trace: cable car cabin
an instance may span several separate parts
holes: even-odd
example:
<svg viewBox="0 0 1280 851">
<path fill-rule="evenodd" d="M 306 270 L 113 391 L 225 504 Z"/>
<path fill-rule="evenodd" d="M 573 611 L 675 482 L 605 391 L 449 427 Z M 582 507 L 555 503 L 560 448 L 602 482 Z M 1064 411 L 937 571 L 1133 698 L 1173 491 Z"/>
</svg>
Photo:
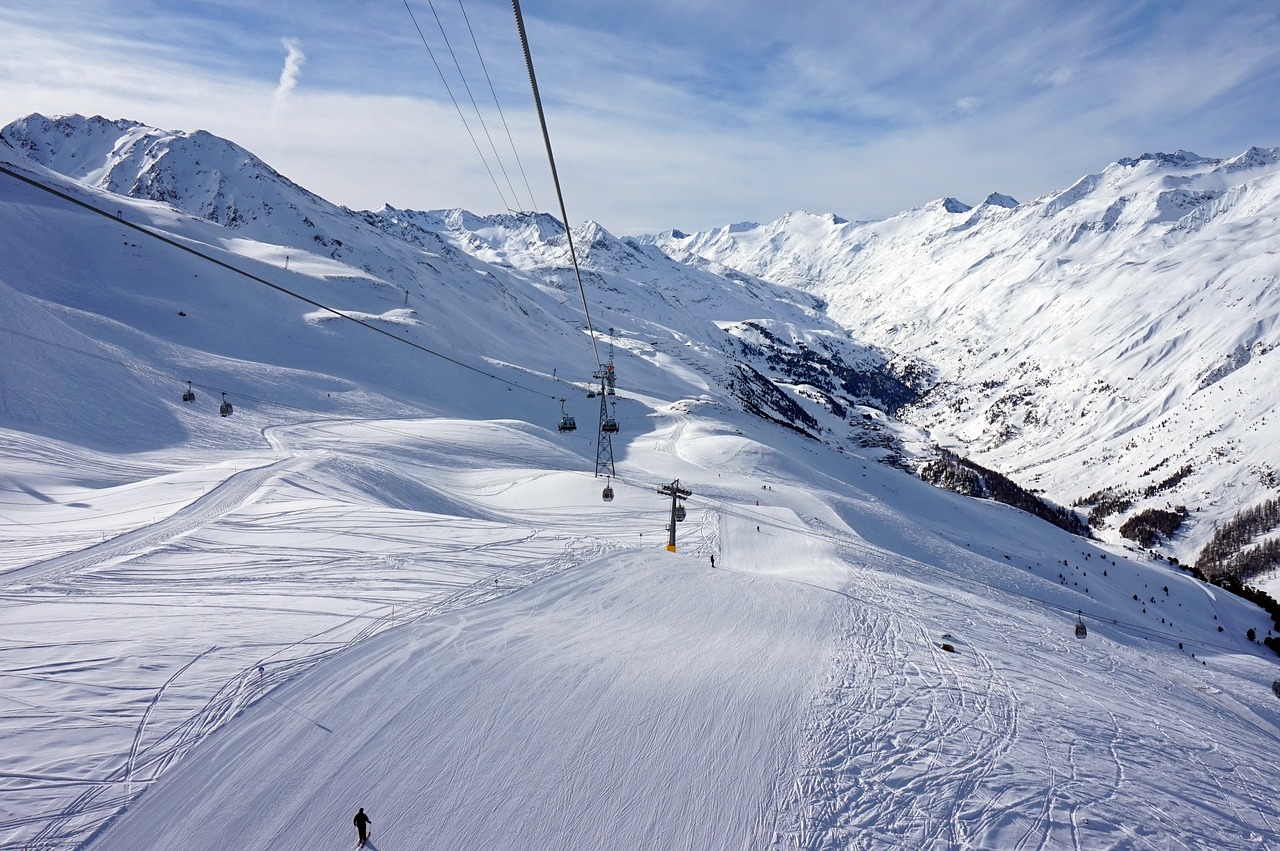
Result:
<svg viewBox="0 0 1280 851">
<path fill-rule="evenodd" d="M 602 492 L 602 499 L 606 502 L 611 502 L 614 498 L 614 492 L 611 485 L 606 485 Z"/>
<path fill-rule="evenodd" d="M 1084 639 L 1087 637 L 1087 627 L 1079 618 L 1075 625 L 1074 630 L 1075 638 Z"/>
<path fill-rule="evenodd" d="M 606 433 L 617 433 L 619 429 L 617 422 L 614 418 L 610 417 L 604 420 L 601 425 L 600 430 Z"/>
<path fill-rule="evenodd" d="M 195 399 L 195 395 L 191 387 L 191 383 L 189 380 L 187 390 L 182 394 L 181 399 L 184 403 L 192 403 Z"/>
<path fill-rule="evenodd" d="M 591 399 L 596 398 L 597 393 L 593 390 L 588 390 L 587 394 L 587 398 Z"/>
<path fill-rule="evenodd" d="M 230 416 L 233 412 L 233 405 L 225 399 L 225 393 L 223 393 L 223 399 L 219 409 L 220 416 L 225 417 Z"/>
<path fill-rule="evenodd" d="M 686 518 L 686 508 L 682 505 L 677 505 L 675 509 L 674 515 L 676 522 L 683 522 Z"/>
<path fill-rule="evenodd" d="M 568 415 L 564 415 L 559 422 L 558 430 L 561 432 L 576 431 L 576 426 L 575 417 Z"/>
<path fill-rule="evenodd" d="M 611 396 L 615 396 L 616 392 L 614 388 L 610 386 L 607 390 L 607 395 Z"/>
</svg>

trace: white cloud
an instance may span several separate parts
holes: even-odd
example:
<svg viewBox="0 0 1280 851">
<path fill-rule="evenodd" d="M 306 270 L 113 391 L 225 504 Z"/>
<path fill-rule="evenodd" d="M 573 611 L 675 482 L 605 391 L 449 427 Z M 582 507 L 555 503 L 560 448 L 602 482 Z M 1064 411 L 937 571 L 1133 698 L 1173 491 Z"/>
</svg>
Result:
<svg viewBox="0 0 1280 851">
<path fill-rule="evenodd" d="M 1065 86 L 1071 82 L 1075 76 L 1075 72 L 1070 67 L 1058 67 L 1043 75 L 1040 79 L 1047 85 L 1053 87 Z"/>
<path fill-rule="evenodd" d="M 296 86 L 301 73 L 302 66 L 306 63 L 306 57 L 301 48 L 300 41 L 296 38 L 283 38 L 281 42 L 287 52 L 285 61 L 273 99 L 273 110 L 277 115 L 286 107 L 289 96 Z"/>
<path fill-rule="evenodd" d="M 948 194 L 971 202 L 996 189 L 1024 200 L 1057 189 L 1121 156 L 1181 147 L 1219 156 L 1280 142 L 1280 120 L 1269 106 L 1280 70 L 1272 21 L 1142 6 L 1144 18 L 1117 26 L 1105 3 L 1081 0 L 1088 13 L 1047 15 L 1039 2 L 1011 0 L 980 16 L 945 4 L 927 15 L 905 3 L 892 13 L 863 0 L 814 3 L 799 21 L 759 0 L 759 16 L 728 16 L 699 1 L 696 17 L 634 18 L 631 13 L 527 18 L 568 210 L 574 221 L 592 217 L 616 233 L 705 228 L 743 219 L 768 220 L 799 207 L 857 219 L 888 215 Z M 41 0 L 16 0 L 33 10 L 22 16 L 0 7 L 7 48 L 0 53 L 1 124 L 28 112 L 78 112 L 134 119 L 168 129 L 206 129 L 243 145 L 304 186 L 350 207 L 463 207 L 486 214 L 503 204 L 416 36 L 389 6 L 375 23 L 348 13 L 346 4 L 323 2 L 324 14 L 293 20 L 283 13 L 263 23 L 247 1 L 218 0 L 224 15 L 191 25 L 182 14 L 160 15 L 146 41 L 137 40 L 130 16 L 118 11 L 70 27 L 41 13 Z M 554 198 L 520 53 L 504 11 L 496 4 L 471 14 L 534 195 L 546 210 Z M 278 81 L 279 41 L 262 33 L 293 32 Z M 650 11 L 676 0 L 639 0 Z M 307 86 L 297 87 L 306 60 Z"/>
</svg>

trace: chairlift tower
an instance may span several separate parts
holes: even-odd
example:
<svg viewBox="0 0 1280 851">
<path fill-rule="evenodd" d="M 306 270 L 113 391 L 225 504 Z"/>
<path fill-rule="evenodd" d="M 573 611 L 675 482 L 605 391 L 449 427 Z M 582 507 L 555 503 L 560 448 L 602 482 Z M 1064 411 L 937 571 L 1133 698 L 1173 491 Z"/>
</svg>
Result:
<svg viewBox="0 0 1280 851">
<path fill-rule="evenodd" d="M 614 362 L 614 345 L 612 339 L 614 335 L 614 330 L 611 326 L 609 330 L 610 339 L 608 356 L 608 360 L 602 372 L 602 378 L 606 382 L 608 395 L 615 395 L 616 376 Z"/>
<path fill-rule="evenodd" d="M 606 424 L 610 419 L 607 406 L 608 402 L 601 370 L 596 372 L 593 377 L 601 381 L 599 397 L 600 401 L 600 409 L 598 425 L 598 436 L 595 473 L 597 477 L 602 474 L 610 476 L 616 475 L 612 443 L 612 433 L 605 428 Z"/>
<path fill-rule="evenodd" d="M 667 485 L 658 486 L 658 493 L 671 497 L 671 509 L 668 528 L 669 532 L 666 549 L 671 552 L 676 552 L 676 523 L 684 518 L 685 512 L 682 500 L 692 495 L 692 491 L 681 486 L 678 479 Z"/>
</svg>

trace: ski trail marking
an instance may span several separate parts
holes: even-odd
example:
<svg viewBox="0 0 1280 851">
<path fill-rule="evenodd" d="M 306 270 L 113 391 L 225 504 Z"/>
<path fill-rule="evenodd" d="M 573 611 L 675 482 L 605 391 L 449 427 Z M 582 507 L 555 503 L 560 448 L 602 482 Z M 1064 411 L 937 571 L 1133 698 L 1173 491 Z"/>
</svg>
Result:
<svg viewBox="0 0 1280 851">
<path fill-rule="evenodd" d="M 7 585 L 25 584 L 38 580 L 50 581 L 83 569 L 93 567 L 115 559 L 125 558 L 141 550 L 154 548 L 234 511 L 274 475 L 296 464 L 299 459 L 290 458 L 233 474 L 212 490 L 168 517 L 82 550 L 11 570 L 0 576 L 0 583 Z"/>
</svg>

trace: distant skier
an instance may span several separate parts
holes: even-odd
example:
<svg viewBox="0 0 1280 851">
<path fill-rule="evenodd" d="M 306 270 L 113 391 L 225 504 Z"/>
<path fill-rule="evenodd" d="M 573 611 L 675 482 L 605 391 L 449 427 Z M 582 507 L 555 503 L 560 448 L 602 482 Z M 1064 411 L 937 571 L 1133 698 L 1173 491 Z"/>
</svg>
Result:
<svg viewBox="0 0 1280 851">
<path fill-rule="evenodd" d="M 714 569 L 715 567 L 715 558 L 714 554 L 711 554 L 710 557 L 711 568 Z"/>
<path fill-rule="evenodd" d="M 365 813 L 362 807 L 360 807 L 352 822 L 358 830 L 358 847 L 364 848 L 368 838 L 367 827 L 372 821 Z"/>
</svg>

